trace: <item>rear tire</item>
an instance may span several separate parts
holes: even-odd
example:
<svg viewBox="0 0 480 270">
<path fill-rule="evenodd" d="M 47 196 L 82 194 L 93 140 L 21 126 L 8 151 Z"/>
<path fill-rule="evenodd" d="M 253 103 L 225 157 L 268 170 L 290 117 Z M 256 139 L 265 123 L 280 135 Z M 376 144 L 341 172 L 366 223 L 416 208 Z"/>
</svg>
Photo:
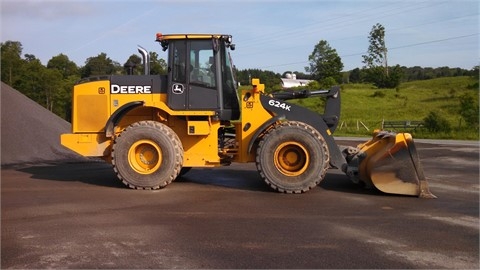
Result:
<svg viewBox="0 0 480 270">
<path fill-rule="evenodd" d="M 178 175 L 182 167 L 183 159 L 183 150 L 182 145 L 177 135 L 172 129 L 165 125 L 155 121 L 141 121 L 132 124 L 123 131 L 115 140 L 112 150 L 112 165 L 119 179 L 130 188 L 141 189 L 157 189 L 165 187 L 173 181 Z"/>
<path fill-rule="evenodd" d="M 302 122 L 290 121 L 283 123 L 269 131 L 261 140 L 258 145 L 256 157 L 256 165 L 260 175 L 268 185 L 279 192 L 290 193 L 303 193 L 317 186 L 323 179 L 329 167 L 329 153 L 327 145 L 322 135 L 316 129 Z"/>
</svg>

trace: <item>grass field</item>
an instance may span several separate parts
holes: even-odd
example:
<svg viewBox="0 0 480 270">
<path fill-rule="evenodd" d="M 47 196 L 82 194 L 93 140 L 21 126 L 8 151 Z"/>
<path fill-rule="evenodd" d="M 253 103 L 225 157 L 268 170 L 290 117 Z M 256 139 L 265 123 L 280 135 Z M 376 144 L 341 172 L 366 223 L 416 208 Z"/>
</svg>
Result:
<svg viewBox="0 0 480 270">
<path fill-rule="evenodd" d="M 371 133 L 363 127 L 362 123 L 370 129 L 381 128 L 382 120 L 389 121 L 397 120 L 408 121 L 422 121 L 432 112 L 447 120 L 453 131 L 433 134 L 422 128 L 411 132 L 417 137 L 430 138 L 473 139 L 478 139 L 478 129 L 467 126 L 460 114 L 460 97 L 466 93 L 475 99 L 478 107 L 478 86 L 474 89 L 475 79 L 470 77 L 448 77 L 428 80 L 403 83 L 396 89 L 376 89 L 372 86 L 363 84 L 358 85 L 352 84 L 344 85 L 342 93 L 342 109 L 341 121 L 349 127 L 337 130 L 337 135 L 363 135 Z M 357 121 L 361 122 L 357 130 Z"/>
<path fill-rule="evenodd" d="M 452 129 L 450 132 L 440 132 L 432 133 L 422 127 L 416 130 L 406 129 L 418 138 L 458 139 L 479 140 L 478 128 L 473 128 L 465 123 L 460 114 L 460 97 L 468 93 L 478 106 L 479 92 L 477 79 L 470 77 L 447 77 L 435 79 L 402 83 L 397 89 L 378 89 L 368 84 L 343 84 L 341 92 L 341 113 L 339 126 L 335 132 L 335 136 L 370 136 L 373 130 L 381 128 L 383 120 L 388 121 L 422 121 L 432 112 L 447 120 Z M 323 105 L 315 98 L 294 101 L 300 104 L 323 114 Z"/>
</svg>

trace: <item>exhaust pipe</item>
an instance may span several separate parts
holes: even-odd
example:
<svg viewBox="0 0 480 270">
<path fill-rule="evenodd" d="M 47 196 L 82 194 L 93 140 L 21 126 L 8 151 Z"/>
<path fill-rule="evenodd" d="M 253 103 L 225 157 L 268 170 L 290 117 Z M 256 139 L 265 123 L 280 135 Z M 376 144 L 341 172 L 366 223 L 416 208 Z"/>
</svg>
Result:
<svg viewBox="0 0 480 270">
<path fill-rule="evenodd" d="M 136 46 L 138 46 L 138 50 L 139 52 L 142 56 L 144 67 L 144 74 L 146 75 L 150 75 L 150 57 L 148 51 L 139 45 Z"/>
</svg>

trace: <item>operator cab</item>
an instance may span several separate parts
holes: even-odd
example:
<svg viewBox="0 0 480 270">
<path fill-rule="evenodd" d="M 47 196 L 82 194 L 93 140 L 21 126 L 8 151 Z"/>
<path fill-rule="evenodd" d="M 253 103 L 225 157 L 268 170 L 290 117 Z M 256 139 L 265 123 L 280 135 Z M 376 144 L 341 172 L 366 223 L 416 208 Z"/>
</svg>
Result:
<svg viewBox="0 0 480 270">
<path fill-rule="evenodd" d="M 168 49 L 168 89 L 167 93 L 168 97 L 167 105 L 174 110 L 212 110 L 216 112 L 216 116 L 221 120 L 237 120 L 240 116 L 239 102 L 237 94 L 236 83 L 233 74 L 232 64 L 229 52 L 229 49 L 234 49 L 234 45 L 231 44 L 232 38 L 230 35 L 211 35 L 197 34 L 163 35 L 159 33 L 156 39 L 161 45 L 164 51 Z"/>
</svg>

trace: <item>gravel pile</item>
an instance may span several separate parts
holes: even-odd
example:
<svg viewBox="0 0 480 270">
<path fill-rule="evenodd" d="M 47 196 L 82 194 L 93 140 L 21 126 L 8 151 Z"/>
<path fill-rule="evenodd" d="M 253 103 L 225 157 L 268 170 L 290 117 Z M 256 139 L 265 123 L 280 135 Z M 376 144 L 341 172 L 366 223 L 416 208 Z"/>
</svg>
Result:
<svg viewBox="0 0 480 270">
<path fill-rule="evenodd" d="M 1 166 L 6 165 L 49 162 L 83 160 L 85 159 L 64 147 L 60 143 L 60 134 L 71 132 L 71 124 L 46 109 L 16 90 L 1 82 L 1 89 Z"/>
</svg>

